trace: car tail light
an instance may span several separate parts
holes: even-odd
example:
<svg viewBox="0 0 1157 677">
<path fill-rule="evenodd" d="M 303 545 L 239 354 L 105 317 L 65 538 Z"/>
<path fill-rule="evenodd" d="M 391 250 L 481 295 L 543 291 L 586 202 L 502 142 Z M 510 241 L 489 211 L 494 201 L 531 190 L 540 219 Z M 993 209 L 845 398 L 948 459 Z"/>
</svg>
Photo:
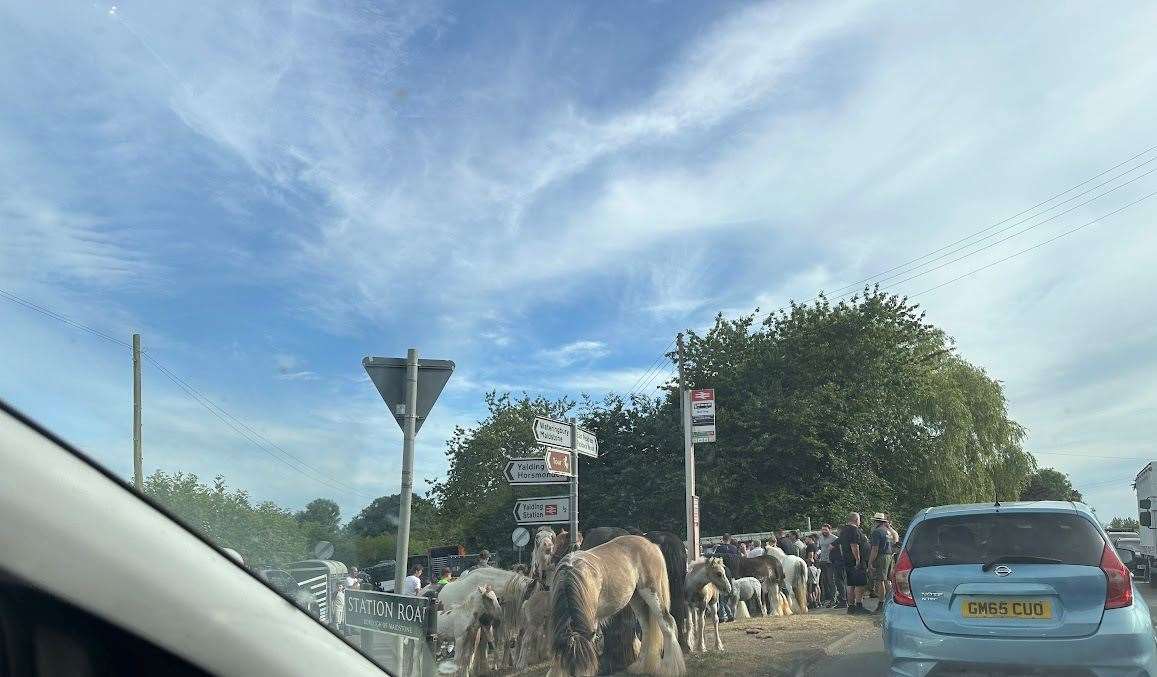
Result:
<svg viewBox="0 0 1157 677">
<path fill-rule="evenodd" d="M 1108 584 L 1105 605 L 1106 610 L 1131 606 L 1133 599 L 1131 573 L 1120 559 L 1116 552 L 1110 545 L 1105 544 L 1099 568 L 1106 574 Z"/>
<path fill-rule="evenodd" d="M 915 603 L 910 586 L 910 575 L 913 568 L 911 561 L 905 549 L 901 554 L 897 564 L 893 572 L 892 587 L 894 602 L 901 605 L 910 606 L 915 606 Z"/>
</svg>

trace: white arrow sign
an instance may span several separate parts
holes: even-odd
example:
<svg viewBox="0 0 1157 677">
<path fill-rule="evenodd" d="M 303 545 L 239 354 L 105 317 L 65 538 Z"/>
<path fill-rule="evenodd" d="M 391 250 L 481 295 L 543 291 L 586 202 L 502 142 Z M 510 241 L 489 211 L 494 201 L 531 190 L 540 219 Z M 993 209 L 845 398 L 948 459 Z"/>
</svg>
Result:
<svg viewBox="0 0 1157 677">
<path fill-rule="evenodd" d="M 591 432 L 581 428 L 576 428 L 575 437 L 575 451 L 580 454 L 586 455 L 590 457 L 598 457 L 598 442 L 596 436 Z"/>
<path fill-rule="evenodd" d="M 544 497 L 520 499 L 516 502 L 513 513 L 517 523 L 529 525 L 540 524 L 549 524 L 566 522 L 570 521 L 569 497 L 564 496 Z"/>
<path fill-rule="evenodd" d="M 536 458 L 521 458 L 509 460 L 505 467 L 504 474 L 510 484 L 525 484 L 529 485 L 542 484 L 565 484 L 569 481 L 568 477 L 551 474 L 547 469 L 546 460 L 542 457 Z"/>
<path fill-rule="evenodd" d="M 533 433 L 537 443 L 567 449 L 572 449 L 570 430 L 570 424 L 543 417 L 536 417 L 532 426 Z"/>
</svg>

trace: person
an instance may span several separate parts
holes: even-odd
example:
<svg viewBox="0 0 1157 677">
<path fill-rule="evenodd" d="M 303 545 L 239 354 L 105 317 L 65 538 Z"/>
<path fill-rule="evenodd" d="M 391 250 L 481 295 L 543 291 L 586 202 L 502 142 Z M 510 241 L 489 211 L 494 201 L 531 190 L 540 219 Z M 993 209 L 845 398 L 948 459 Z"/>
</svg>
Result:
<svg viewBox="0 0 1157 677">
<path fill-rule="evenodd" d="M 734 543 L 730 533 L 725 533 L 722 542 L 716 545 L 713 554 L 716 556 L 739 556 L 739 550 Z M 717 606 L 720 622 L 729 622 L 734 620 L 734 613 L 729 600 L 721 600 L 721 603 Z"/>
<path fill-rule="evenodd" d="M 806 551 L 806 547 L 797 530 L 792 530 L 789 535 L 793 551 L 788 551 L 787 554 L 793 554 L 802 559 L 804 558 Z"/>
<path fill-rule="evenodd" d="M 883 513 L 877 512 L 873 517 L 874 526 L 869 543 L 869 549 L 867 571 L 869 579 L 879 601 L 874 612 L 881 613 L 885 606 L 887 582 L 891 573 L 892 559 L 891 555 L 892 541 L 889 532 L 888 520 Z"/>
<path fill-rule="evenodd" d="M 454 571 L 452 567 L 446 567 L 443 571 L 442 576 L 436 581 L 437 585 L 441 586 L 446 584 L 454 580 Z"/>
<path fill-rule="evenodd" d="M 350 589 L 358 589 L 360 585 L 359 569 L 354 565 L 348 572 L 345 583 L 346 587 Z"/>
<path fill-rule="evenodd" d="M 821 600 L 826 604 L 832 604 L 836 599 L 831 558 L 831 546 L 836 540 L 836 536 L 832 532 L 831 525 L 826 523 L 821 526 L 820 535 L 816 538 L 817 552 L 817 564 L 821 573 Z"/>
<path fill-rule="evenodd" d="M 339 633 L 343 633 L 343 627 L 345 619 L 346 606 L 345 597 L 345 584 L 338 581 L 334 602 L 333 619 L 335 628 Z"/>
<path fill-rule="evenodd" d="M 864 614 L 863 599 L 867 582 L 867 540 L 860 527 L 861 517 L 859 513 L 853 512 L 848 515 L 848 522 L 842 527 L 838 538 L 843 556 L 848 589 L 848 614 Z"/>
<path fill-rule="evenodd" d="M 478 568 L 487 567 L 491 566 L 490 561 L 491 555 L 487 549 L 483 549 L 480 553 L 479 558 L 474 568 Z"/>
<path fill-rule="evenodd" d="M 421 564 L 415 564 L 411 570 L 409 575 L 404 579 L 401 594 L 405 595 L 416 596 L 422 586 L 421 577 L 423 573 L 423 568 Z"/>
<path fill-rule="evenodd" d="M 817 539 L 815 533 L 809 533 L 805 538 L 805 553 L 804 560 L 810 563 L 814 563 L 818 561 L 818 552 Z"/>
<path fill-rule="evenodd" d="M 746 555 L 750 558 L 758 557 L 765 554 L 765 550 L 763 546 L 757 541 L 753 541 L 752 547 L 748 549 L 748 554 Z"/>
<path fill-rule="evenodd" d="M 738 555 L 745 558 L 748 557 L 748 546 L 747 542 L 740 542 L 737 549 L 738 551 Z"/>
<path fill-rule="evenodd" d="M 776 534 L 775 542 L 777 547 L 785 552 L 785 554 L 794 554 L 789 538 L 784 528 L 781 527 L 776 530 Z"/>
<path fill-rule="evenodd" d="M 812 561 L 812 555 L 809 554 L 808 567 L 808 608 L 813 609 L 818 608 L 820 604 L 820 570 L 814 561 Z"/>
<path fill-rule="evenodd" d="M 732 542 L 732 538 L 729 533 L 725 533 L 722 542 L 716 545 L 714 551 L 714 555 L 723 555 L 725 554 L 736 555 L 740 554 L 736 545 Z"/>
<path fill-rule="evenodd" d="M 829 547 L 829 559 L 832 578 L 833 608 L 848 608 L 847 593 L 847 583 L 846 568 L 841 545 L 837 537 L 834 537 Z"/>
</svg>

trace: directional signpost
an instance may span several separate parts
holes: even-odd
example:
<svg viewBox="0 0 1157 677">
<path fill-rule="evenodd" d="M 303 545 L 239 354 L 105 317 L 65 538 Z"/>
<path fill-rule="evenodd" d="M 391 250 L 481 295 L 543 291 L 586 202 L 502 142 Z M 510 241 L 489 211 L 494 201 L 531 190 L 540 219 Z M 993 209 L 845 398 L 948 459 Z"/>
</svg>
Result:
<svg viewBox="0 0 1157 677">
<path fill-rule="evenodd" d="M 545 446 L 544 465 L 548 473 L 569 476 L 570 491 L 567 504 L 568 519 L 553 519 L 552 522 L 563 521 L 569 522 L 571 535 L 578 533 L 578 465 L 577 459 L 579 454 L 598 458 L 598 439 L 593 433 L 576 426 L 573 421 L 560 421 L 544 417 L 536 417 L 532 425 L 532 432 L 537 443 Z M 516 520 L 519 516 L 519 507 L 515 506 Z"/>
<path fill-rule="evenodd" d="M 548 470 L 547 463 L 542 457 L 537 458 L 522 458 L 512 459 L 507 462 L 504 472 L 507 481 L 512 485 L 565 484 L 569 482 L 568 477 L 553 474 Z"/>
<path fill-rule="evenodd" d="M 572 449 L 571 434 L 571 427 L 569 423 L 558 421 L 543 417 L 536 417 L 532 426 L 532 431 L 537 442 L 541 444 L 567 449 Z"/>
<path fill-rule="evenodd" d="M 555 496 L 517 499 L 513 512 L 516 522 L 521 525 L 539 525 L 571 522 L 570 500 L 569 496 Z"/>
<path fill-rule="evenodd" d="M 550 473 L 567 477 L 571 477 L 574 473 L 572 465 L 572 454 L 566 451 L 547 448 L 545 452 L 544 460 L 546 468 Z"/>
</svg>

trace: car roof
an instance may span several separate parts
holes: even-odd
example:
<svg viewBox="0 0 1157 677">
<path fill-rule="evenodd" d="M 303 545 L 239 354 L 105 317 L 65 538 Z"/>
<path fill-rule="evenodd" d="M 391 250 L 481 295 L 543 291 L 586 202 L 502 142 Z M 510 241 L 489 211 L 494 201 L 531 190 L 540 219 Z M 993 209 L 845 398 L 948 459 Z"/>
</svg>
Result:
<svg viewBox="0 0 1157 677">
<path fill-rule="evenodd" d="M 959 504 L 938 506 L 926 508 L 918 515 L 923 518 L 931 518 L 960 515 L 1037 512 L 1058 512 L 1079 513 L 1093 518 L 1092 510 L 1086 504 L 1067 501 L 1045 501 L 1020 501 L 1014 502 Z"/>
</svg>

